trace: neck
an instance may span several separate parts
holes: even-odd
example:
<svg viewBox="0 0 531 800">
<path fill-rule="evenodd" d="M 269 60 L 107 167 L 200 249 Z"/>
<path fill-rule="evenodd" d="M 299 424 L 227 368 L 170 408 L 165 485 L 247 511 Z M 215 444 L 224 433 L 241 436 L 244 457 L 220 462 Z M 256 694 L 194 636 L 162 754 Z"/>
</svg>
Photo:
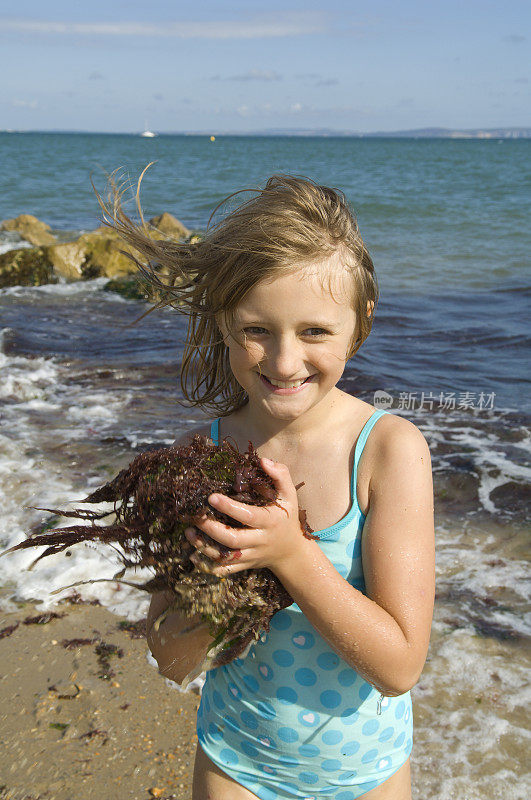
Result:
<svg viewBox="0 0 531 800">
<path fill-rule="evenodd" d="M 249 402 L 237 412 L 237 421 L 255 447 L 259 447 L 270 442 L 274 444 L 283 450 L 296 450 L 304 444 L 310 444 L 317 432 L 322 440 L 324 430 L 331 427 L 332 420 L 336 419 L 339 410 L 342 406 L 342 392 L 335 387 L 321 402 L 300 416 L 293 419 L 282 419 L 263 412 L 263 408 L 255 408 Z"/>
</svg>

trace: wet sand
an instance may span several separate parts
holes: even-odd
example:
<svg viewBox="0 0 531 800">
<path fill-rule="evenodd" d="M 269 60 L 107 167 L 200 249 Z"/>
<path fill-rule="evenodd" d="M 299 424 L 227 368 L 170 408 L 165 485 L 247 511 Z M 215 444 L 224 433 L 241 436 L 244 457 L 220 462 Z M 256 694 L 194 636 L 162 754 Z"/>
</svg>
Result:
<svg viewBox="0 0 531 800">
<path fill-rule="evenodd" d="M 139 624 L 137 631 L 129 632 L 120 628 L 120 619 L 100 606 L 66 603 L 56 605 L 54 613 L 64 615 L 44 623 L 23 624 L 25 620 L 43 613 L 36 604 L 26 603 L 0 611 L 1 702 L 0 719 L 3 746 L 0 750 L 0 799 L 5 800 L 100 800 L 106 798 L 145 800 L 152 797 L 181 800 L 189 800 L 196 742 L 195 723 L 199 697 L 191 693 L 184 694 L 170 687 L 147 660 L 148 649 Z M 84 643 L 67 640 L 90 640 Z"/>
<path fill-rule="evenodd" d="M 195 741 L 195 720 L 200 697 L 173 689 L 147 661 L 148 650 L 139 624 L 135 636 L 119 627 L 124 621 L 103 607 L 86 604 L 57 603 L 52 611 L 65 615 L 43 624 L 23 624 L 27 619 L 42 613 L 42 607 L 29 602 L 17 605 L 6 598 L 18 595 L 15 584 L 0 588 L 0 721 L 3 745 L 0 749 L 0 800 L 147 800 L 151 797 L 176 800 L 190 800 Z M 500 800 L 523 800 L 531 795 L 528 768 L 528 710 L 531 699 L 528 678 L 530 648 L 524 621 L 530 610 L 524 593 L 527 534 L 523 526 L 471 521 L 458 525 L 450 519 L 438 520 L 438 577 L 434 621 L 428 658 L 418 684 L 413 688 L 414 740 L 411 763 L 414 800 Z M 65 640 L 88 639 L 65 647 Z"/>
</svg>

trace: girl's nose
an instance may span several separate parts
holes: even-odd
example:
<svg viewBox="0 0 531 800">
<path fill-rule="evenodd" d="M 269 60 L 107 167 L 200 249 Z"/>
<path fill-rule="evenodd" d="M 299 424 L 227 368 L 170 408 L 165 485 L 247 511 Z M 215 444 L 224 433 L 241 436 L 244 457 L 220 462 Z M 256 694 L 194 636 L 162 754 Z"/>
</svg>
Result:
<svg viewBox="0 0 531 800">
<path fill-rule="evenodd" d="M 277 380 L 289 380 L 300 376 L 301 369 L 304 369 L 304 363 L 303 350 L 301 344 L 296 337 L 289 337 L 280 337 L 272 344 L 266 355 L 267 365 L 267 369 L 271 374 L 270 376 Z"/>
</svg>

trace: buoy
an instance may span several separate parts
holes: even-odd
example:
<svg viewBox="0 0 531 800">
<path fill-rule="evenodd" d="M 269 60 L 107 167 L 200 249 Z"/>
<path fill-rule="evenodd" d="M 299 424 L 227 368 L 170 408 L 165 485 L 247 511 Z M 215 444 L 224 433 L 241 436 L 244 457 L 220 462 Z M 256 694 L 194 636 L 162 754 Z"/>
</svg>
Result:
<svg viewBox="0 0 531 800">
<path fill-rule="evenodd" d="M 215 141 L 215 136 L 213 135 L 210 136 L 210 141 L 213 142 Z"/>
</svg>

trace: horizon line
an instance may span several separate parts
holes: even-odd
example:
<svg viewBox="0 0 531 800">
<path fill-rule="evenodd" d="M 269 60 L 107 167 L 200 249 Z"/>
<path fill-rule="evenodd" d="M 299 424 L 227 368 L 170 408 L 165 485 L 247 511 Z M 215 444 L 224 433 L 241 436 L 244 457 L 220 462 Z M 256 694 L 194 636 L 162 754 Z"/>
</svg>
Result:
<svg viewBox="0 0 531 800">
<path fill-rule="evenodd" d="M 493 136 L 514 133 L 520 134 L 525 133 L 527 137 L 531 137 L 531 126 L 519 125 L 504 125 L 493 127 L 478 126 L 471 128 L 428 126 L 406 129 L 399 129 L 368 131 L 362 131 L 339 129 L 315 128 L 278 128 L 256 129 L 243 131 L 231 130 L 217 130 L 213 128 L 198 130 L 163 130 L 155 132 L 155 138 L 162 136 L 283 136 L 350 137 L 356 138 L 365 137 L 381 137 L 413 135 L 430 135 L 435 138 L 439 133 L 443 139 L 448 136 L 475 135 L 484 134 Z M 141 136 L 142 130 L 105 131 L 100 130 L 58 128 L 30 128 L 26 129 L 5 127 L 0 129 L 0 133 L 19 134 L 34 133 L 51 134 Z"/>
</svg>

